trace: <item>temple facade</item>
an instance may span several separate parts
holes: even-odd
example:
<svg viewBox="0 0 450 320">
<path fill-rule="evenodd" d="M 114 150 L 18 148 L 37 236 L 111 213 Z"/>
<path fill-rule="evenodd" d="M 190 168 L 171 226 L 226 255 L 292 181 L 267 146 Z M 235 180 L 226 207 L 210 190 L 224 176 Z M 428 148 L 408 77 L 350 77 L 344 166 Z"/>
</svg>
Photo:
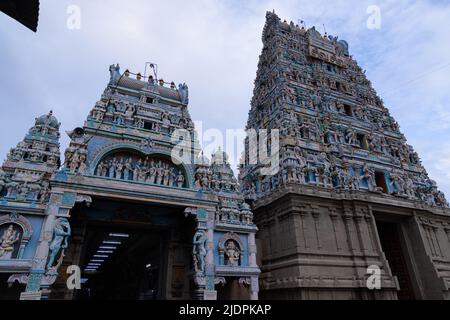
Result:
<svg viewBox="0 0 450 320">
<path fill-rule="evenodd" d="M 208 160 L 200 151 L 188 109 L 188 85 L 170 83 L 126 71 L 121 73 L 118 65 L 111 65 L 110 80 L 100 99 L 91 110 L 84 125 L 69 132 L 70 144 L 64 153 L 64 161 L 60 168 L 59 153 L 59 123 L 51 113 L 38 118 L 23 141 L 10 152 L 0 172 L 0 270 L 2 277 L 0 292 L 2 298 L 25 299 L 257 299 L 259 269 L 256 262 L 255 226 L 250 206 L 245 202 L 225 154 L 219 150 Z M 71 286 L 71 277 L 79 273 L 81 288 Z M 187 145 L 177 151 L 176 146 Z"/>
<path fill-rule="evenodd" d="M 274 13 L 268 12 L 262 38 L 263 48 L 259 61 L 253 97 L 246 129 L 251 132 L 245 141 L 245 153 L 236 179 L 224 152 L 217 150 L 209 159 L 203 155 L 188 109 L 189 90 L 186 84 L 167 83 L 155 73 L 148 76 L 120 70 L 119 65 L 111 65 L 109 83 L 81 126 L 67 132 L 71 142 L 60 161 L 60 124 L 51 112 L 38 118 L 23 140 L 11 149 L 0 171 L 0 299 L 206 299 L 450 299 L 450 210 L 444 195 L 429 177 L 418 156 L 350 53 L 348 42 L 282 20 Z"/>
<path fill-rule="evenodd" d="M 264 299 L 450 299 L 450 211 L 443 193 L 438 190 L 435 182 L 429 178 L 416 153 L 399 130 L 399 126 L 372 87 L 364 72 L 350 54 L 348 43 L 335 37 L 321 34 L 313 27 L 309 29 L 281 20 L 274 12 L 268 12 L 262 37 L 263 48 L 260 56 L 247 129 L 279 131 L 279 148 L 272 148 L 273 141 L 268 140 L 267 149 L 280 160 L 278 173 L 270 175 L 261 174 L 267 163 L 251 163 L 252 146 L 247 139 L 245 160 L 240 169 L 240 183 L 245 196 L 252 204 L 255 222 L 259 228 L 257 240 L 261 260 L 260 297 Z M 368 283 L 372 274 L 380 274 L 380 286 L 374 291 Z"/>
</svg>

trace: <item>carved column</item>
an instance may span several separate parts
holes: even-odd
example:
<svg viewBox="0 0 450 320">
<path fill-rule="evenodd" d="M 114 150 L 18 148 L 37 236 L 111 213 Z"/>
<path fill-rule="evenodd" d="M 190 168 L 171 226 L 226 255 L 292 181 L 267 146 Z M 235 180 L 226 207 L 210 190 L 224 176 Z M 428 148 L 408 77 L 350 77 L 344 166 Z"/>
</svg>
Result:
<svg viewBox="0 0 450 320">
<path fill-rule="evenodd" d="M 201 300 L 206 299 L 212 299 L 214 295 L 215 283 L 214 285 L 215 277 L 214 250 L 213 234 L 215 211 L 209 211 L 203 208 L 187 208 L 185 211 L 186 214 L 194 214 L 197 222 L 196 231 L 200 231 L 204 232 L 206 238 L 205 245 L 206 253 L 204 270 L 201 270 L 193 274 L 193 280 L 197 287 L 195 291 L 195 299 Z M 206 291 L 209 295 L 204 295 Z"/>
<path fill-rule="evenodd" d="M 259 286 L 258 278 L 257 276 L 253 276 L 251 277 L 250 290 L 250 300 L 258 300 Z"/>
<path fill-rule="evenodd" d="M 248 236 L 249 257 L 249 266 L 252 267 L 257 267 L 256 257 L 257 247 L 256 249 L 255 234 L 253 233 L 249 233 Z"/>
<path fill-rule="evenodd" d="M 57 273 L 52 271 L 50 274 L 46 268 L 46 265 L 50 249 L 50 244 L 53 239 L 53 231 L 55 224 L 57 218 L 69 218 L 69 211 L 72 209 L 76 202 L 85 202 L 90 204 L 91 198 L 87 196 L 80 195 L 70 192 L 53 192 L 50 196 L 50 200 L 46 212 L 46 217 L 43 224 L 41 234 L 34 258 L 33 258 L 31 271 L 27 279 L 27 285 L 25 290 L 25 294 L 22 298 L 27 300 L 27 294 L 37 294 L 44 293 L 41 297 L 43 299 L 47 299 L 47 295 L 50 291 L 48 289 L 55 281 L 57 277 Z M 58 253 L 57 257 L 61 258 L 61 252 Z"/>
<path fill-rule="evenodd" d="M 54 223 L 59 212 L 59 206 L 62 204 L 63 194 L 51 193 L 50 200 L 46 212 L 47 216 L 44 221 L 42 228 L 41 234 L 35 255 L 35 256 L 32 262 L 32 266 L 30 274 L 28 278 L 26 289 L 26 293 L 36 293 L 40 292 L 42 280 L 43 280 L 46 270 L 46 264 L 48 256 L 50 243 L 52 239 Z"/>
<path fill-rule="evenodd" d="M 214 252 L 214 241 L 213 236 L 214 222 L 215 212 L 207 212 L 208 221 L 206 223 L 207 228 L 206 233 L 207 238 L 206 243 L 207 253 L 205 262 L 206 290 L 211 292 L 215 291 L 215 286 L 214 281 L 215 275 Z M 217 299 L 209 296 L 205 297 L 204 295 L 203 299 Z"/>
</svg>

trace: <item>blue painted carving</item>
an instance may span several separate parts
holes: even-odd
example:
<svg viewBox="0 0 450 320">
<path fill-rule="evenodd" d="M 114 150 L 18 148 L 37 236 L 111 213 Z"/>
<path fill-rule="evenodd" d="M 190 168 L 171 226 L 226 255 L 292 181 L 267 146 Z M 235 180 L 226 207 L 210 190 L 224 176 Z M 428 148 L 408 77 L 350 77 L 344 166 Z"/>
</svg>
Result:
<svg viewBox="0 0 450 320">
<path fill-rule="evenodd" d="M 195 233 L 193 240 L 193 247 L 192 252 L 195 272 L 200 274 L 204 273 L 205 269 L 205 264 L 206 250 L 205 246 L 206 238 L 205 232 L 202 230 L 200 230 Z"/>
<path fill-rule="evenodd" d="M 203 208 L 199 208 L 197 211 L 197 217 L 200 219 L 207 219 L 208 215 L 206 210 Z"/>
<path fill-rule="evenodd" d="M 76 198 L 76 193 L 66 192 L 64 192 L 62 199 L 62 204 L 63 206 L 67 206 L 71 207 L 75 204 Z"/>
<path fill-rule="evenodd" d="M 120 72 L 120 68 L 119 64 L 115 64 L 117 65 L 112 65 L 109 67 L 110 75 L 110 80 L 109 85 L 116 85 L 121 76 Z"/>
<path fill-rule="evenodd" d="M 29 274 L 27 285 L 26 288 L 26 292 L 37 292 L 40 290 L 42 277 L 43 277 L 43 273 L 36 273 L 34 272 Z"/>
<path fill-rule="evenodd" d="M 215 258 L 218 265 L 231 267 L 244 266 L 248 265 L 248 260 L 247 235 L 243 234 L 238 234 L 234 232 L 215 232 L 214 236 L 214 240 L 217 250 L 215 253 Z M 236 252 L 239 254 L 237 263 L 233 263 L 230 259 L 231 254 Z"/>
<path fill-rule="evenodd" d="M 140 155 L 144 158 L 148 156 L 149 158 L 156 157 L 161 157 L 167 159 L 172 159 L 173 155 L 169 151 L 161 150 L 152 150 L 148 153 L 143 152 L 142 147 L 137 145 L 132 144 L 120 143 L 115 143 L 115 144 L 100 146 L 99 149 L 95 151 L 96 155 L 90 164 L 90 174 L 95 176 L 95 171 L 101 161 L 109 155 L 113 154 L 117 152 L 123 152 L 128 150 L 133 153 Z M 174 157 L 174 160 L 177 162 L 184 172 L 184 183 L 187 187 L 191 187 L 193 184 L 193 179 L 192 166 L 189 165 L 182 162 L 181 159 Z M 114 176 L 114 172 L 110 171 L 109 176 Z M 109 170 L 114 170 L 114 168 L 110 167 Z"/>
<path fill-rule="evenodd" d="M 25 250 L 33 234 L 33 228 L 29 220 L 23 216 L 16 213 L 18 212 L 12 212 L 11 214 L 0 217 L 0 228 L 5 225 L 8 227 L 13 229 L 17 234 L 16 242 L 18 247 L 17 249 L 17 255 L 11 258 L 18 259 L 23 259 Z"/>
<path fill-rule="evenodd" d="M 184 104 L 188 104 L 189 102 L 189 100 L 188 87 L 186 83 L 182 83 L 184 84 L 179 84 L 179 88 L 178 90 L 180 95 L 181 101 Z"/>
<path fill-rule="evenodd" d="M 64 168 L 60 170 L 55 174 L 55 180 L 57 181 L 64 182 L 68 180 L 68 174 L 67 176 L 68 169 L 66 168 Z"/>
<path fill-rule="evenodd" d="M 57 256 L 60 252 L 60 250 L 67 248 L 68 244 L 68 239 L 71 234 L 71 230 L 70 225 L 68 220 L 64 218 L 58 218 L 55 222 L 53 233 L 53 237 L 49 247 L 50 252 L 49 259 L 47 265 L 47 270 L 49 274 L 55 274 L 57 271 L 53 265 Z"/>
</svg>

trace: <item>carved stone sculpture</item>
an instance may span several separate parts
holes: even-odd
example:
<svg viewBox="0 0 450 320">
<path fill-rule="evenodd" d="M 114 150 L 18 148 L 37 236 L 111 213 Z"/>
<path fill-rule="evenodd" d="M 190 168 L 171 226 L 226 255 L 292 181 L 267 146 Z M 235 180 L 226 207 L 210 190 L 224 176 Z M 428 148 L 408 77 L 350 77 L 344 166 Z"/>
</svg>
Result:
<svg viewBox="0 0 450 320">
<path fill-rule="evenodd" d="M 1 238 L 0 239 L 0 260 L 11 259 L 14 249 L 14 244 L 18 242 L 20 239 L 20 234 L 17 229 L 16 231 L 14 228 L 12 224 L 11 224 L 4 232 Z"/>
<path fill-rule="evenodd" d="M 193 248 L 192 252 L 194 265 L 194 269 L 196 273 L 203 273 L 205 270 L 205 262 L 206 250 L 205 246 L 206 240 L 206 236 L 204 231 L 197 231 L 194 236 L 193 241 Z"/>
<path fill-rule="evenodd" d="M 68 239 L 71 234 L 71 230 L 70 225 L 68 219 L 63 218 L 56 219 L 53 231 L 53 237 L 49 247 L 50 252 L 49 257 L 47 264 L 47 269 L 49 273 L 55 273 L 57 270 L 53 266 L 56 258 L 62 249 L 63 252 L 68 245 Z"/>
<path fill-rule="evenodd" d="M 229 266 L 236 267 L 234 266 L 239 266 L 239 264 L 241 253 L 239 248 L 233 240 L 228 240 L 225 246 L 226 265 Z"/>
</svg>

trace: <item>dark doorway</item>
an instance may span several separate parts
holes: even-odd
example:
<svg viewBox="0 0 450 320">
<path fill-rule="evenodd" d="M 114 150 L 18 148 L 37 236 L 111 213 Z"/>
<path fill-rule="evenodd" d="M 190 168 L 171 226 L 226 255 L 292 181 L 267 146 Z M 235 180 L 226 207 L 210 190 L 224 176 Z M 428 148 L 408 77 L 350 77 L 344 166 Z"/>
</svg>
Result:
<svg viewBox="0 0 450 320">
<path fill-rule="evenodd" d="M 71 211 L 72 236 L 62 266 L 79 265 L 81 270 L 81 290 L 67 290 L 65 277 L 59 277 L 51 289 L 51 299 L 82 299 L 127 300 L 177 299 L 188 299 L 192 293 L 189 286 L 189 277 L 191 273 L 191 244 L 195 229 L 196 222 L 192 216 L 185 216 L 183 207 L 169 206 L 99 198 L 94 198 L 90 206 L 78 205 Z"/>
<path fill-rule="evenodd" d="M 248 285 L 243 284 L 239 283 L 239 278 L 233 277 L 226 277 L 226 282 L 216 285 L 217 295 L 217 300 L 249 300 L 250 297 Z"/>
<path fill-rule="evenodd" d="M 0 300 L 19 300 L 21 292 L 25 291 L 25 285 L 16 282 L 9 284 L 7 282 L 9 278 L 12 274 L 7 273 L 3 273 L 1 274 L 0 275 Z"/>
<path fill-rule="evenodd" d="M 401 239 L 401 235 L 400 224 L 396 223 L 381 222 L 377 221 L 377 225 L 378 233 L 382 248 L 391 269 L 393 275 L 398 278 L 400 289 L 397 293 L 399 300 L 413 300 L 416 298 L 412 286 L 410 273 L 406 261 L 405 249 L 402 244 Z"/>
<path fill-rule="evenodd" d="M 377 187 L 381 188 L 384 193 L 388 193 L 388 191 L 387 187 L 384 173 L 379 171 L 376 171 L 375 174 L 375 178 Z"/>
<path fill-rule="evenodd" d="M 128 300 L 148 300 L 161 299 L 164 281 L 166 276 L 165 267 L 166 261 L 164 244 L 165 234 L 158 230 L 114 228 L 108 227 L 90 227 L 86 235 L 85 250 L 81 264 L 83 288 L 79 295 L 79 299 Z"/>
</svg>

